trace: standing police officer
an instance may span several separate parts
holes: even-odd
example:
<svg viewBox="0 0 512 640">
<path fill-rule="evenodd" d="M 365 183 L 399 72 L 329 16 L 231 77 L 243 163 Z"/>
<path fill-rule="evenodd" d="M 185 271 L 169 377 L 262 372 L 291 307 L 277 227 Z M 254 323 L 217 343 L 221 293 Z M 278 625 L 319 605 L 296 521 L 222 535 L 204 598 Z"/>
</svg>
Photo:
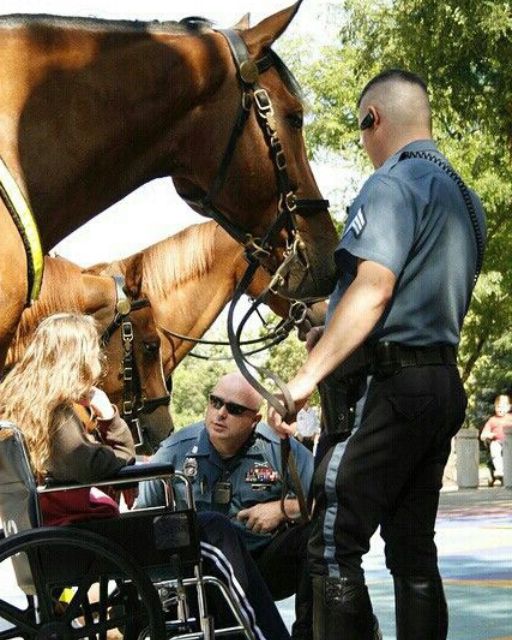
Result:
<svg viewBox="0 0 512 640">
<path fill-rule="evenodd" d="M 316 517 L 309 547 L 312 562 L 315 640 L 371 640 L 372 636 L 372 609 L 361 566 L 361 556 L 368 551 L 371 536 L 379 525 L 385 544 L 386 563 L 394 578 L 398 640 L 446 640 L 448 617 L 433 536 L 443 471 L 450 449 L 450 441 L 463 422 L 467 402 L 456 364 L 456 347 L 484 250 L 485 222 L 478 196 L 468 190 L 431 140 L 431 113 L 426 86 L 420 78 L 406 71 L 390 70 L 377 75 L 364 87 L 358 104 L 362 143 L 376 169 L 352 204 L 344 232 L 335 254 L 339 279 L 330 301 L 325 331 L 288 387 L 299 409 L 322 379 L 335 397 L 321 451 L 325 452 L 315 475 Z M 273 410 L 268 420 L 281 435 L 294 432 Z"/>
<path fill-rule="evenodd" d="M 188 476 L 191 481 L 196 507 L 199 512 L 212 511 L 223 513 L 234 524 L 255 561 L 274 598 L 278 600 L 296 593 L 296 620 L 292 629 L 292 639 L 297 640 L 312 640 L 312 602 L 311 583 L 306 564 L 307 546 L 309 526 L 298 524 L 287 526 L 287 519 L 281 508 L 282 481 L 281 472 L 281 440 L 267 425 L 260 423 L 261 415 L 259 411 L 262 399 L 240 373 L 232 373 L 221 377 L 210 395 L 205 421 L 183 429 L 164 440 L 153 458 L 154 462 L 169 462 Z M 304 493 L 309 491 L 313 469 L 312 454 L 301 444 L 293 439 L 292 448 Z M 165 502 L 162 484 L 155 481 L 141 483 L 137 506 L 142 507 L 159 505 Z M 285 502 L 286 515 L 291 518 L 300 515 L 297 498 L 290 496 Z"/>
</svg>

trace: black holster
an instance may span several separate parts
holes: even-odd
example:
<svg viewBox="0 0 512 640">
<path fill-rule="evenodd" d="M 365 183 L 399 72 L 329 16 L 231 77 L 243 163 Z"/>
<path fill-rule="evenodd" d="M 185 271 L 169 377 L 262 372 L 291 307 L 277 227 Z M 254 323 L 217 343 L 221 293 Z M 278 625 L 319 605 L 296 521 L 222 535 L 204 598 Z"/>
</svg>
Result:
<svg viewBox="0 0 512 640">
<path fill-rule="evenodd" d="M 324 434 L 335 436 L 342 440 L 350 434 L 354 425 L 355 408 L 365 376 L 361 375 L 346 377 L 336 370 L 319 383 L 318 388 L 321 400 L 322 418 L 322 430 Z"/>
</svg>

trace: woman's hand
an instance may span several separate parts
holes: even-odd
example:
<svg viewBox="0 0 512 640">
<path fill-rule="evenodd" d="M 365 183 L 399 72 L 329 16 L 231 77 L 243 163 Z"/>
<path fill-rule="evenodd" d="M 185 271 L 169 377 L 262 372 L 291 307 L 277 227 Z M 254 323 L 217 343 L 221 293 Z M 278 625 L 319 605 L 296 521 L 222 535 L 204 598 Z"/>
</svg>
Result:
<svg viewBox="0 0 512 640">
<path fill-rule="evenodd" d="M 92 387 L 89 399 L 89 403 L 99 420 L 110 420 L 114 418 L 115 414 L 115 409 L 105 392 L 96 387 Z"/>
</svg>

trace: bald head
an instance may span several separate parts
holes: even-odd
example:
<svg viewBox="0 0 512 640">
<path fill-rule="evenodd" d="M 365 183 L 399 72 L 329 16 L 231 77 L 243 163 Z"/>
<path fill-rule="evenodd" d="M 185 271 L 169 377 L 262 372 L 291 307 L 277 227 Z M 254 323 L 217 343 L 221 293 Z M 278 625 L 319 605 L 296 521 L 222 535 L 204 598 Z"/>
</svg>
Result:
<svg viewBox="0 0 512 640">
<path fill-rule="evenodd" d="M 382 117 L 387 119 L 392 126 L 398 129 L 415 129 L 422 128 L 431 133 L 431 110 L 426 86 L 422 79 L 414 74 L 405 71 L 393 69 L 382 73 L 371 80 L 362 91 L 358 105 L 363 112 L 369 104 L 375 105 L 380 111 Z"/>
<path fill-rule="evenodd" d="M 252 409 L 258 410 L 262 403 L 262 397 L 239 372 L 232 372 L 221 377 L 217 383 L 212 393 L 219 396 L 230 400 Z"/>
</svg>

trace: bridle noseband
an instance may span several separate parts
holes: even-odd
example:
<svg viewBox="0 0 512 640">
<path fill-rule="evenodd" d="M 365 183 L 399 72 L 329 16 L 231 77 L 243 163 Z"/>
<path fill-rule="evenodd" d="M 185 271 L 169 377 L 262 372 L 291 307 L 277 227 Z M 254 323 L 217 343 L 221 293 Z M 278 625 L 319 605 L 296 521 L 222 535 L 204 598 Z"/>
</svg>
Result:
<svg viewBox="0 0 512 640">
<path fill-rule="evenodd" d="M 323 199 L 298 199 L 291 187 L 287 169 L 287 162 L 284 149 L 278 135 L 272 102 L 267 90 L 258 83 L 259 75 L 273 66 L 279 65 L 279 71 L 291 75 L 274 51 L 270 50 L 258 60 L 250 59 L 246 43 L 235 30 L 218 30 L 227 41 L 236 67 L 241 90 L 241 98 L 237 116 L 220 163 L 218 171 L 208 192 L 196 197 L 189 194 L 179 194 L 183 199 L 206 216 L 213 218 L 233 237 L 245 247 L 247 257 L 249 261 L 258 261 L 270 255 L 273 250 L 271 238 L 282 229 L 286 229 L 288 237 L 284 260 L 288 269 L 291 261 L 297 259 L 299 250 L 303 247 L 297 227 L 296 216 L 307 217 L 326 210 L 330 203 Z M 253 106 L 259 124 L 263 132 L 275 170 L 278 196 L 278 205 L 277 216 L 263 238 L 254 237 L 250 232 L 235 224 L 215 205 L 215 201 L 224 184 L 234 153 L 237 142 L 249 118 Z"/>
<path fill-rule="evenodd" d="M 144 435 L 139 419 L 139 415 L 152 413 L 157 407 L 169 405 L 171 396 L 167 395 L 157 398 L 147 399 L 143 394 L 140 376 L 133 350 L 134 333 L 132 321 L 130 317 L 131 312 L 150 306 L 148 299 L 131 300 L 126 294 L 124 289 L 125 281 L 123 276 L 117 275 L 113 277 L 115 285 L 116 296 L 115 315 L 113 320 L 101 336 L 101 343 L 104 348 L 115 333 L 120 327 L 123 352 L 122 364 L 123 390 L 123 398 L 121 416 L 127 423 L 132 434 L 136 447 L 144 445 Z"/>
</svg>

